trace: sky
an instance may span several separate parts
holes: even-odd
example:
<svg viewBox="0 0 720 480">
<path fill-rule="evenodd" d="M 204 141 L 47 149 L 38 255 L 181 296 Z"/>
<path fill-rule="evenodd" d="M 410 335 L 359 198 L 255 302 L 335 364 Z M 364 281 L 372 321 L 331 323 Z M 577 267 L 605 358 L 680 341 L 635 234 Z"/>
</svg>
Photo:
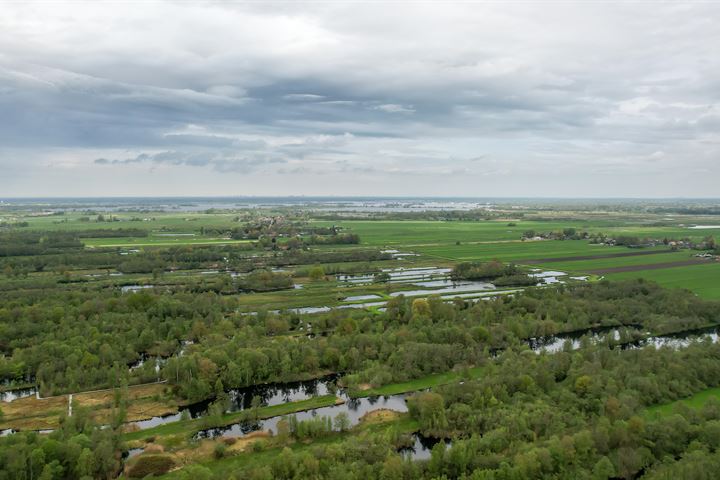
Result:
<svg viewBox="0 0 720 480">
<path fill-rule="evenodd" d="M 0 197 L 44 196 L 381 195 L 387 196 L 720 197 L 720 2 L 391 2 L 31 1 L 0 1 Z"/>
</svg>

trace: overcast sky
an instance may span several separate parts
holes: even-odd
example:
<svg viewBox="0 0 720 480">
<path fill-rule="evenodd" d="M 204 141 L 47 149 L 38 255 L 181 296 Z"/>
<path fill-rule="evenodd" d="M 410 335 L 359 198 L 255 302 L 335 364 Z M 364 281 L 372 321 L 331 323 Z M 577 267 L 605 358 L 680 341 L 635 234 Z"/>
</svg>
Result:
<svg viewBox="0 0 720 480">
<path fill-rule="evenodd" d="M 0 196 L 197 195 L 331 195 L 720 197 L 720 4 L 561 2 L 374 2 L 254 3 L 224 2 L 4 2 L 0 2 Z"/>
</svg>

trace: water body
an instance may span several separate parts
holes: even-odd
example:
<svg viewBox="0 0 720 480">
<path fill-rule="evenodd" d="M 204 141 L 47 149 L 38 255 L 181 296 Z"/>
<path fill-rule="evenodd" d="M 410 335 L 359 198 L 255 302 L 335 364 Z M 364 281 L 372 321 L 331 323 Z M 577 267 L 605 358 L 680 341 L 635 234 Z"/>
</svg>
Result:
<svg viewBox="0 0 720 480">
<path fill-rule="evenodd" d="M 431 456 L 432 449 L 439 443 L 444 443 L 446 449 L 451 447 L 453 443 L 448 439 L 440 439 L 432 437 L 427 437 L 419 433 L 414 433 L 412 436 L 413 445 L 398 449 L 398 453 L 407 458 L 414 460 L 428 460 Z"/>
<path fill-rule="evenodd" d="M 257 398 L 260 406 L 273 406 L 295 401 L 304 400 L 317 396 L 325 395 L 336 390 L 335 383 L 338 377 L 337 375 L 331 375 L 306 381 L 263 384 L 228 390 L 229 403 L 226 413 L 236 412 L 251 408 L 253 399 Z M 180 420 L 183 410 L 192 418 L 198 418 L 206 414 L 211 401 L 207 400 L 179 408 L 179 413 L 162 416 L 157 416 L 152 418 L 130 423 L 141 429 L 146 429 Z"/>
<path fill-rule="evenodd" d="M 344 400 L 343 404 L 326 407 L 300 412 L 293 414 L 300 421 L 326 417 L 333 419 L 341 412 L 346 413 L 351 426 L 357 425 L 365 414 L 380 409 L 387 409 L 399 412 L 407 412 L 406 395 L 396 395 L 380 397 L 371 397 L 356 399 L 349 398 L 343 393 L 339 393 L 339 397 Z M 263 420 L 238 423 L 230 426 L 202 430 L 196 434 L 196 438 L 238 437 L 242 437 L 252 432 L 261 430 L 276 433 L 278 429 L 278 424 L 285 416 L 278 416 Z"/>
<path fill-rule="evenodd" d="M 413 281 L 430 280 L 438 277 L 443 278 L 452 270 L 448 268 L 426 267 L 419 267 L 417 268 L 388 268 L 380 270 L 383 273 L 387 273 L 390 277 L 389 281 L 383 283 L 397 283 Z M 375 274 L 363 274 L 359 275 L 337 275 L 336 277 L 339 282 L 353 285 L 373 283 L 375 279 Z"/>
<path fill-rule="evenodd" d="M 720 338 L 720 327 L 715 326 L 707 328 L 641 338 L 643 333 L 639 326 L 626 326 L 622 327 L 602 327 L 545 337 L 528 339 L 526 343 L 533 351 L 538 352 L 556 353 L 567 348 L 574 350 L 581 348 L 583 340 L 596 344 L 610 341 L 610 348 L 619 348 L 625 350 L 649 347 L 661 348 L 666 347 L 676 349 L 685 348 L 695 343 L 706 341 L 717 343 Z"/>
<path fill-rule="evenodd" d="M 33 386 L 34 387 L 23 388 L 8 390 L 0 392 L 0 401 L 8 403 L 18 399 L 27 397 L 35 395 L 37 392 L 37 387 Z"/>
<path fill-rule="evenodd" d="M 344 390 L 336 387 L 337 375 L 331 375 L 323 378 L 301 382 L 292 382 L 257 385 L 228 391 L 229 400 L 228 413 L 244 410 L 252 406 L 253 398 L 258 397 L 260 406 L 269 406 L 307 399 L 317 396 L 334 393 L 345 403 L 296 413 L 298 420 L 305 420 L 324 416 L 333 419 L 341 412 L 347 413 L 351 425 L 358 424 L 362 416 L 375 410 L 386 409 L 407 413 L 406 398 L 416 392 L 397 395 L 354 399 L 349 397 Z M 700 341 L 718 342 L 720 338 L 720 326 L 702 329 L 621 342 L 623 335 L 643 334 L 637 325 L 620 327 L 601 327 L 538 338 L 531 338 L 525 341 L 529 348 L 536 352 L 558 353 L 568 345 L 573 349 L 580 348 L 584 336 L 589 341 L 597 343 L 611 339 L 618 343 L 614 346 L 623 349 L 643 348 L 648 346 L 676 348 L 683 348 Z M 241 422 L 228 426 L 203 430 L 197 434 L 197 438 L 240 437 L 259 430 L 277 432 L 277 425 L 282 416 L 251 422 Z M 178 413 L 130 423 L 141 430 L 181 420 L 182 411 L 187 411 L 191 418 L 199 418 L 207 413 L 211 399 L 182 407 Z M 415 453 L 413 458 L 420 460 L 425 458 L 427 447 L 422 444 L 413 446 Z M 0 436 L 12 434 L 14 429 L 0 431 Z M 496 354 L 504 349 L 495 349 Z M 50 429 L 39 433 L 50 433 Z"/>
<path fill-rule="evenodd" d="M 128 285 L 126 286 L 122 286 L 121 288 L 121 292 L 124 293 L 128 293 L 128 292 L 132 293 L 140 291 L 144 289 L 151 289 L 155 287 L 154 285 Z"/>
<path fill-rule="evenodd" d="M 574 350 L 580 348 L 582 340 L 586 339 L 594 343 L 598 343 L 604 339 L 611 338 L 616 341 L 619 341 L 621 337 L 621 329 L 625 328 L 629 331 L 641 332 L 635 327 L 623 327 L 612 326 L 608 327 L 600 327 L 574 332 L 569 332 L 550 336 L 531 338 L 526 341 L 527 345 L 534 351 L 538 352 L 556 353 L 563 350 L 567 347 Z"/>
<path fill-rule="evenodd" d="M 359 295 L 347 297 L 343 299 L 343 301 L 350 302 L 354 301 L 371 300 L 381 298 L 379 295 L 373 294 L 369 294 L 367 295 Z"/>
<path fill-rule="evenodd" d="M 528 274 L 532 277 L 542 281 L 537 286 L 565 283 L 557 277 L 563 277 L 567 275 L 567 273 L 558 271 L 540 271 L 540 269 L 534 269 L 532 270 L 539 273 Z"/>
<path fill-rule="evenodd" d="M 144 448 L 132 448 L 122 453 L 122 456 L 123 460 L 127 460 L 136 456 L 144 452 Z"/>
<path fill-rule="evenodd" d="M 442 295 L 473 291 L 490 291 L 496 289 L 495 285 L 490 283 L 477 281 L 478 282 L 467 282 L 451 283 L 450 285 L 443 288 L 433 289 L 421 289 L 390 293 L 390 297 L 396 297 L 401 295 L 410 296 L 435 295 Z"/>
</svg>

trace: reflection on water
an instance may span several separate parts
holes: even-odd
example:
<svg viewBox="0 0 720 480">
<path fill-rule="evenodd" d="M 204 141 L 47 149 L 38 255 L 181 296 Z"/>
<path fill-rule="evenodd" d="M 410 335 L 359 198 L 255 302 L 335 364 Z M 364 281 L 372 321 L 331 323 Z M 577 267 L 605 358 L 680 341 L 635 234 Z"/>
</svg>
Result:
<svg viewBox="0 0 720 480">
<path fill-rule="evenodd" d="M 375 294 L 368 294 L 366 295 L 362 295 L 350 296 L 343 299 L 343 301 L 349 302 L 356 301 L 370 300 L 382 298 L 379 295 Z"/>
<path fill-rule="evenodd" d="M 144 289 L 151 289 L 155 287 L 154 285 L 127 285 L 121 287 L 121 292 L 124 293 L 132 293 L 140 291 Z"/>
<path fill-rule="evenodd" d="M 254 398 L 258 406 L 271 406 L 308 399 L 317 396 L 326 395 L 336 390 L 335 383 L 338 377 L 337 375 L 330 375 L 322 378 L 299 382 L 293 382 L 262 384 L 227 391 L 228 397 L 228 404 L 227 413 L 240 411 L 251 408 Z M 132 424 L 141 430 L 181 420 L 182 412 L 186 411 L 190 418 L 199 418 L 206 414 L 211 401 L 205 400 L 181 408 L 179 413 L 154 417 L 149 419 L 132 422 Z"/>
<path fill-rule="evenodd" d="M 392 297 L 396 297 L 400 295 L 410 296 L 431 295 L 445 295 L 457 292 L 486 291 L 495 290 L 496 287 L 492 284 L 487 282 L 473 281 L 475 282 L 464 282 L 450 283 L 445 288 L 412 290 L 406 291 L 394 292 L 389 295 Z"/>
<path fill-rule="evenodd" d="M 35 395 L 37 393 L 37 389 L 34 385 L 33 387 L 24 388 L 2 391 L 4 392 L 0 392 L 0 401 L 5 402 L 11 402 L 20 398 L 23 398 Z"/>
<path fill-rule="evenodd" d="M 446 449 L 451 447 L 453 443 L 448 439 L 440 439 L 432 437 L 427 437 L 419 433 L 414 433 L 412 436 L 413 445 L 403 447 L 397 450 L 401 455 L 412 460 L 426 460 L 430 458 L 433 447 L 439 443 L 444 443 Z"/>
<path fill-rule="evenodd" d="M 333 419 L 341 412 L 346 413 L 351 426 L 357 425 L 364 414 L 381 409 L 387 409 L 399 412 L 407 412 L 408 410 L 405 399 L 407 395 L 397 395 L 382 397 L 372 397 L 353 399 L 341 392 L 338 396 L 345 402 L 337 405 L 304 411 L 293 414 L 299 421 L 325 417 Z M 277 416 L 263 420 L 243 422 L 228 426 L 203 430 L 196 434 L 196 438 L 237 437 L 241 437 L 258 430 L 277 432 L 278 422 L 282 420 L 285 416 Z"/>
<path fill-rule="evenodd" d="M 295 413 L 299 421 L 319 417 L 327 417 L 334 419 L 341 411 L 347 414 L 351 425 L 356 425 L 362 416 L 375 410 L 386 409 L 402 412 L 407 412 L 406 398 L 409 394 L 353 399 L 336 386 L 337 375 L 331 375 L 323 378 L 301 382 L 292 382 L 257 385 L 228 391 L 228 412 L 247 410 L 253 406 L 273 406 L 335 393 L 344 403 Z M 584 342 L 595 343 L 607 342 L 610 348 L 632 349 L 650 346 L 674 348 L 683 348 L 700 341 L 718 342 L 720 327 L 712 327 L 673 334 L 645 337 L 637 325 L 619 327 L 601 327 L 525 340 L 528 347 L 536 352 L 556 353 L 566 349 L 574 350 L 580 348 Z M 197 434 L 198 438 L 212 438 L 220 436 L 240 437 L 254 431 L 263 430 L 277 432 L 277 425 L 282 417 L 278 416 L 263 420 L 242 422 L 230 426 L 203 430 Z M 181 412 L 131 423 L 140 429 L 144 429 L 181 420 L 182 411 L 187 411 L 190 417 L 198 418 L 206 414 L 211 401 L 207 400 L 180 408 Z M 422 459 L 429 455 L 429 447 L 418 436 L 410 454 L 413 459 Z M 12 434 L 14 430 L 0 430 L 0 436 Z"/>
</svg>

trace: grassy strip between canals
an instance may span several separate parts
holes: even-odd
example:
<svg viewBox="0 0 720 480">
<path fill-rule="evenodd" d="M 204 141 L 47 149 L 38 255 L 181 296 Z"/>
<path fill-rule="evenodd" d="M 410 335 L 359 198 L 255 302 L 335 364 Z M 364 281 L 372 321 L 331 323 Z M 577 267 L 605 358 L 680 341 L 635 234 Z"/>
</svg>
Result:
<svg viewBox="0 0 720 480">
<path fill-rule="evenodd" d="M 182 420 L 151 428 L 126 433 L 123 437 L 125 441 L 140 440 L 152 436 L 172 435 L 185 433 L 189 435 L 205 428 L 212 428 L 231 425 L 242 420 L 250 411 L 240 411 L 221 416 L 221 421 L 208 424 L 206 418 L 201 418 L 189 420 Z M 265 419 L 277 416 L 334 405 L 340 400 L 334 395 L 325 395 L 304 400 L 277 405 L 257 408 L 256 419 Z"/>
<path fill-rule="evenodd" d="M 695 410 L 701 408 L 711 399 L 716 399 L 720 400 L 720 387 L 716 387 L 701 391 L 687 398 L 664 404 L 648 407 L 646 411 L 649 416 L 667 416 L 673 414 L 677 406 L 684 405 Z"/>
<path fill-rule="evenodd" d="M 484 371 L 483 367 L 475 367 L 460 371 L 453 371 L 439 374 L 435 374 L 406 382 L 400 383 L 390 384 L 380 387 L 354 391 L 349 394 L 353 397 L 385 396 L 398 394 L 422 390 L 445 384 L 457 383 L 463 380 L 479 378 Z"/>
</svg>

